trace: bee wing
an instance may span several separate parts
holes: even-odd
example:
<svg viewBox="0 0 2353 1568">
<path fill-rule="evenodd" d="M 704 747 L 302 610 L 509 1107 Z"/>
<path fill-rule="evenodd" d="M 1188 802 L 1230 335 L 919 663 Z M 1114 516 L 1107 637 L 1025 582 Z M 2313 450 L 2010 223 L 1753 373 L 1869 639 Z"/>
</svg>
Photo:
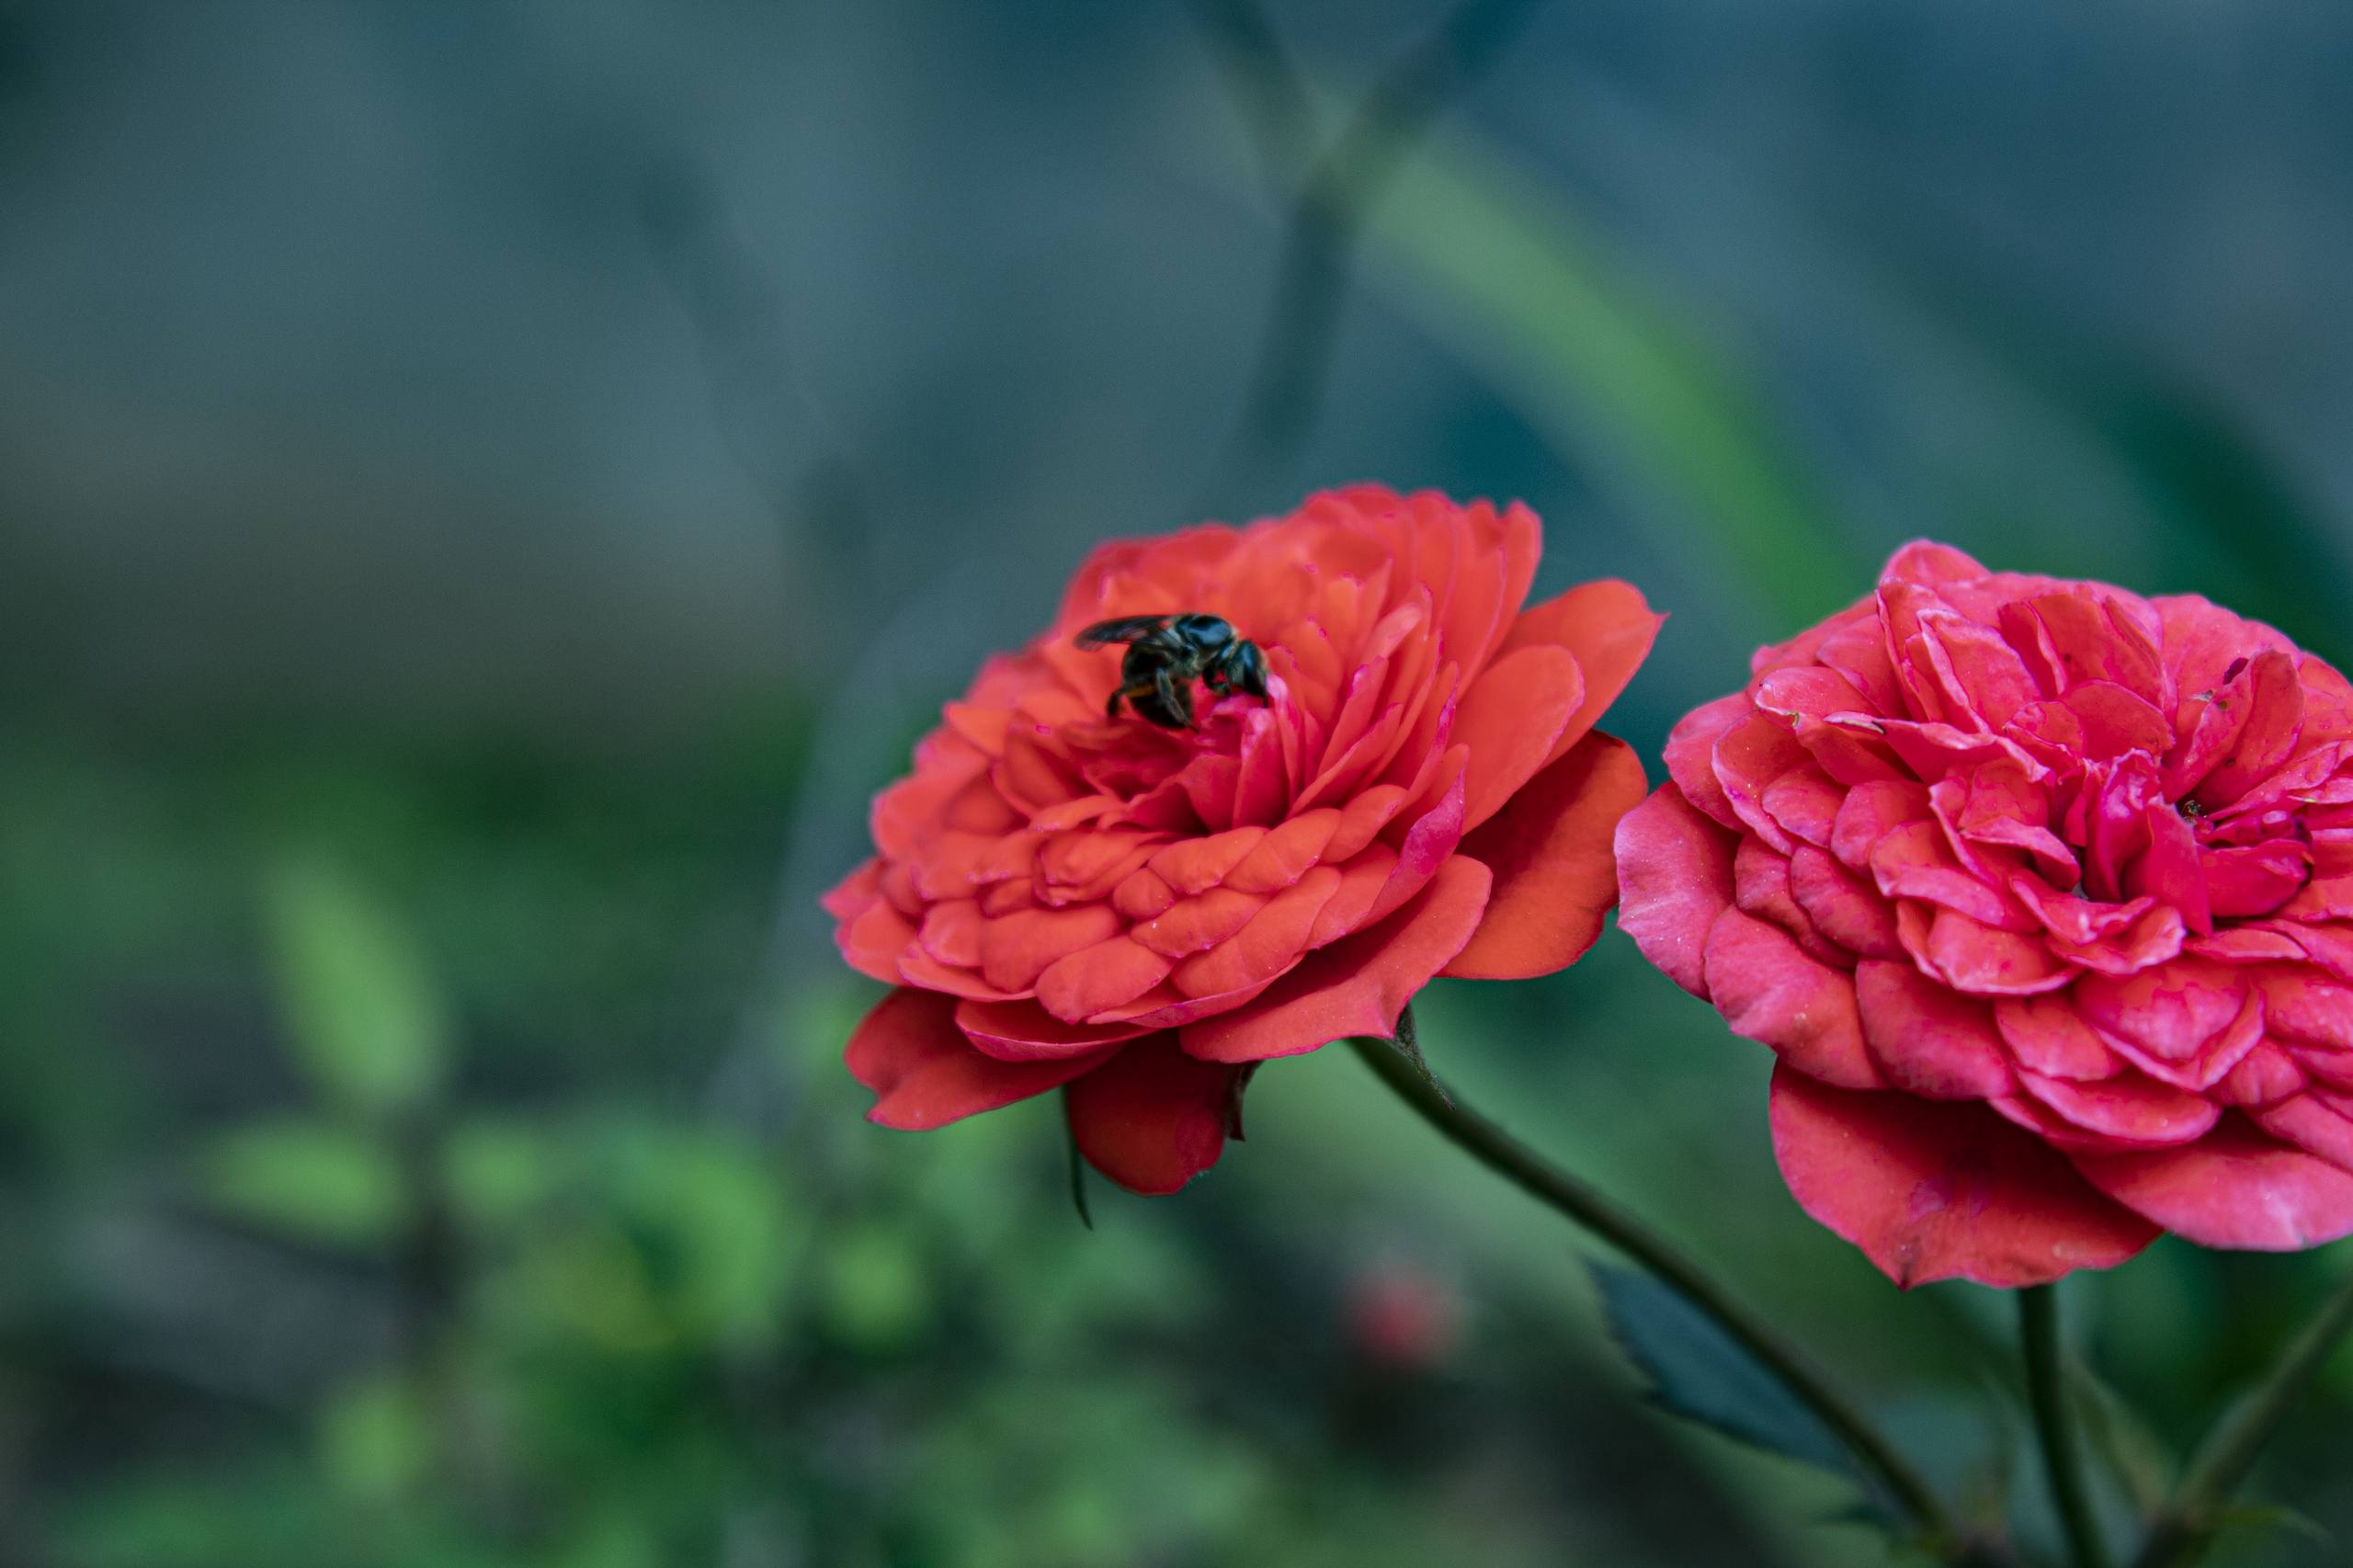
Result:
<svg viewBox="0 0 2353 1568">
<path fill-rule="evenodd" d="M 1165 626 L 1172 618 L 1165 615 L 1148 615 L 1108 619 L 1087 626 L 1075 634 L 1074 642 L 1080 648 L 1096 648 L 1117 643 L 1131 643 Z"/>
</svg>

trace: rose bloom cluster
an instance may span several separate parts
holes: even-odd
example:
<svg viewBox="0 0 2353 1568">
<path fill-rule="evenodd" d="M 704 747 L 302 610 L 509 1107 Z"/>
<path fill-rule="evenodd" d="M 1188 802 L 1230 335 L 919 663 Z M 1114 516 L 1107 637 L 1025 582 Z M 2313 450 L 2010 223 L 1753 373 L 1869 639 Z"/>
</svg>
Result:
<svg viewBox="0 0 2353 1568">
<path fill-rule="evenodd" d="M 1873 595 L 1787 643 L 1758 653 L 1746 688 L 1691 712 L 1669 737 L 1666 784 L 1620 824 L 1621 926 L 1661 969 L 1777 1054 L 1770 1121 L 1781 1171 L 1802 1206 L 1904 1284 L 1955 1276 L 2012 1287 L 2128 1258 L 2164 1228 L 2210 1246 L 2290 1250 L 2353 1232 L 2353 686 L 2277 632 L 2193 596 L 2145 598 L 2103 585 L 1990 572 L 1956 550 L 1919 543 L 1894 555 Z"/>
<path fill-rule="evenodd" d="M 993 660 L 917 748 L 914 772 L 874 802 L 874 855 L 825 899 L 849 963 L 894 987 L 854 1033 L 847 1057 L 884 1126 L 924 1129 L 1061 1087 L 1074 1143 L 1097 1169 L 1138 1192 L 1170 1192 L 1220 1157 L 1253 1067 L 1351 1035 L 1390 1035 L 1412 995 L 1435 975 L 1520 979 L 1561 969 L 1590 947 L 1617 895 L 1610 835 L 1649 786 L 1631 750 L 1593 727 L 1649 651 L 1660 620 L 1626 584 L 1594 582 L 1524 608 L 1540 553 L 1540 524 L 1529 511 L 1364 487 L 1317 495 L 1291 516 L 1239 528 L 1213 526 L 1097 549 L 1068 587 L 1054 624 L 1019 653 Z M 1265 696 L 1188 682 L 1191 725 L 1160 724 L 1119 705 L 1121 650 L 1079 645 L 1078 631 L 1108 619 L 1182 614 L 1218 616 L 1264 653 Z"/>
<path fill-rule="evenodd" d="M 1776 1157 L 1798 1203 L 1904 1286 L 1955 1276 L 2010 1288 L 2123 1261 L 2166 1229 L 2210 1246 L 2290 1250 L 2353 1233 L 2353 685 L 2279 634 L 2194 596 L 2146 598 L 2104 585 L 1995 572 L 1934 543 L 1900 550 L 1870 597 L 1755 660 L 1746 687 L 1687 715 L 1665 748 L 1669 782 L 1651 794 L 1633 754 L 1594 726 L 1650 651 L 1660 619 L 1628 585 L 1597 581 L 1524 608 L 1541 546 L 1531 513 L 1364 487 L 1317 495 L 1289 517 L 1104 546 L 1083 565 L 1046 632 L 985 668 L 872 811 L 875 854 L 826 898 L 850 963 L 894 987 L 855 1032 L 847 1055 L 883 1125 L 925 1129 L 1059 1087 L 1077 1150 L 1130 1189 L 1171 1192 L 1219 1158 L 1256 1065 L 1349 1036 L 1392 1034 L 1409 999 L 1433 977 L 1526 978 L 1563 968 L 1593 944 L 1609 908 L 1653 963 L 1777 1055 L 1769 1110 Z M 1256 645 L 1265 665 L 1177 670 L 1175 698 L 1122 699 L 1122 653 L 1079 635 L 1106 619 L 1187 615 Z"/>
</svg>

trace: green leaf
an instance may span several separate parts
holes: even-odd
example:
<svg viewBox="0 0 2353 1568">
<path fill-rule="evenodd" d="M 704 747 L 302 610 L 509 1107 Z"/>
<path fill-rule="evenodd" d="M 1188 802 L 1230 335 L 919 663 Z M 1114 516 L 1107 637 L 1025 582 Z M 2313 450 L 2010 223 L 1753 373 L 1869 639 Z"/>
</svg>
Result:
<svg viewBox="0 0 2353 1568">
<path fill-rule="evenodd" d="M 289 857 L 276 867 L 267 884 L 266 910 L 280 1005 L 295 1058 L 324 1094 L 338 1104 L 369 1115 L 392 1115 L 414 1109 L 430 1098 L 441 1085 L 448 1054 L 448 1033 L 440 1000 L 418 955 L 398 921 L 343 871 L 323 859 Z"/>
<path fill-rule="evenodd" d="M 2283 1505 L 2248 1503 L 2233 1505 L 2222 1512 L 2217 1522 L 2217 1533 L 2245 1534 L 2296 1535 L 2321 1546 L 2333 1545 L 2336 1537 L 2328 1528 L 2302 1512 Z"/>
<path fill-rule="evenodd" d="M 421 1481 L 433 1458 L 434 1425 L 417 1392 L 410 1383 L 392 1378 L 369 1380 L 347 1390 L 327 1404 L 322 1415 L 317 1441 L 321 1469 L 330 1484 L 342 1495 L 370 1502 L 392 1501 Z"/>
<path fill-rule="evenodd" d="M 1590 1266 L 1613 1336 L 1649 1383 L 1648 1395 L 1661 1408 L 1748 1445 L 1857 1480 L 1863 1480 L 1839 1439 L 1775 1375 L 1674 1290 L 1650 1276 L 1596 1262 Z"/>
<path fill-rule="evenodd" d="M 392 1153 L 359 1131 L 323 1121 L 300 1119 L 249 1124 L 226 1133 L 204 1157 L 200 1186 L 212 1205 L 239 1219 L 310 1242 L 355 1246 L 381 1245 L 400 1229 L 408 1207 L 403 1173 Z"/>
<path fill-rule="evenodd" d="M 555 1138 L 538 1127 L 502 1119 L 480 1118 L 451 1128 L 441 1148 L 441 1178 L 458 1213 L 470 1224 L 488 1230 L 517 1226 L 559 1190 L 564 1175 Z"/>
</svg>

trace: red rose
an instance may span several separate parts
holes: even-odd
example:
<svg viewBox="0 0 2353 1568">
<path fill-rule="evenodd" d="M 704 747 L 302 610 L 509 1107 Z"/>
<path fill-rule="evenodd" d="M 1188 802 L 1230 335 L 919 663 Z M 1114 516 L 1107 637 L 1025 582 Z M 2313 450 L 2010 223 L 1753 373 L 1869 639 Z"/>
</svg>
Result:
<svg viewBox="0 0 2353 1568">
<path fill-rule="evenodd" d="M 1755 660 L 1749 687 L 1687 715 L 1665 748 L 1671 779 L 1619 826 L 1623 926 L 1654 964 L 1777 1054 L 1771 1123 L 1781 1172 L 1802 1206 L 1904 1286 L 1951 1276 L 2013 1287 L 2121 1262 L 2165 1228 L 2206 1245 L 2285 1251 L 2353 1232 L 2353 686 L 2277 632 L 2191 595 L 2150 600 L 2103 585 L 1993 573 L 1948 547 L 1919 543 L 1893 556 L 1874 596 Z"/>
<path fill-rule="evenodd" d="M 927 1129 L 1062 1085 L 1076 1145 L 1098 1170 L 1138 1192 L 1170 1192 L 1218 1159 L 1249 1066 L 1352 1035 L 1392 1033 L 1404 1005 L 1435 974 L 1519 979 L 1562 969 L 1589 948 L 1617 894 L 1609 835 L 1648 787 L 1630 748 L 1592 728 L 1648 652 L 1660 619 L 1626 584 L 1596 581 L 1522 611 L 1541 546 L 1532 513 L 1364 487 L 1317 495 L 1290 517 L 1102 546 L 1077 573 L 1054 626 L 1017 654 L 995 658 L 916 749 L 915 774 L 880 795 L 871 812 L 877 854 L 826 897 L 851 965 L 897 986 L 859 1026 L 847 1050 L 851 1072 L 879 1096 L 870 1119 L 893 1128 Z M 1074 633 L 1107 618 L 1184 613 L 1219 616 L 1264 651 L 1267 697 L 1187 682 L 1196 728 L 1169 728 L 1106 704 L 1120 683 L 1121 649 L 1078 647 Z"/>
</svg>

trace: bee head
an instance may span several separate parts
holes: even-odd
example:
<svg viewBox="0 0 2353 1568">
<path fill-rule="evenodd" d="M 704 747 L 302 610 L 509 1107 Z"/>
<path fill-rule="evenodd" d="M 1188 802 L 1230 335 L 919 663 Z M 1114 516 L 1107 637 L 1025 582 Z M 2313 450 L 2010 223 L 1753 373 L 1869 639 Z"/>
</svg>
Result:
<svg viewBox="0 0 2353 1568">
<path fill-rule="evenodd" d="M 1253 641 L 1236 638 L 1223 653 L 1213 668 L 1220 685 L 1228 690 L 1265 698 L 1267 694 L 1267 669 L 1263 653 Z"/>
</svg>

